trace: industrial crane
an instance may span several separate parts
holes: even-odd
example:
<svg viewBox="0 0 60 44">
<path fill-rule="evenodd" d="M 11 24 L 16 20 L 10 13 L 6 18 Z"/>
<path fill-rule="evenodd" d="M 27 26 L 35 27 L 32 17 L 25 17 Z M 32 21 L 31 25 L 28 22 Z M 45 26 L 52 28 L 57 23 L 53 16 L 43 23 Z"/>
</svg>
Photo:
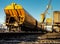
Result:
<svg viewBox="0 0 60 44">
<path fill-rule="evenodd" d="M 46 15 L 50 7 L 52 0 L 49 0 L 49 2 L 46 9 L 44 13 L 41 14 L 42 18 L 42 20 L 41 18 L 42 22 L 43 24 L 46 18 Z"/>
</svg>

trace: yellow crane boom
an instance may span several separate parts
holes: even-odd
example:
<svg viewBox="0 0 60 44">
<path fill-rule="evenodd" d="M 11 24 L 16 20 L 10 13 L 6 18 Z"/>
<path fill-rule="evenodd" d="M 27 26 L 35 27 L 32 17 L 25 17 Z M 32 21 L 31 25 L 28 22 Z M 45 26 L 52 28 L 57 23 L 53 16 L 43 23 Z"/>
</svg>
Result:
<svg viewBox="0 0 60 44">
<path fill-rule="evenodd" d="M 45 17 L 50 7 L 51 3 L 52 0 L 49 0 L 48 6 L 47 7 L 44 13 L 41 14 L 42 19 L 41 17 L 42 23 L 44 23 L 46 17 Z"/>
</svg>

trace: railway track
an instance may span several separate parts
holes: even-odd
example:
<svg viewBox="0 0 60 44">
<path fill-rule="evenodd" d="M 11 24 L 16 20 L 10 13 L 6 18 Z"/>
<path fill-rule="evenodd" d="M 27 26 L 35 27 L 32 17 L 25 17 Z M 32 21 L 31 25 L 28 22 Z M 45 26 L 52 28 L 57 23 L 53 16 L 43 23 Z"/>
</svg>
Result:
<svg viewBox="0 0 60 44">
<path fill-rule="evenodd" d="M 19 34 L 19 36 L 14 37 L 16 36 L 9 36 L 11 37 L 6 36 L 6 37 L 1 39 L 0 37 L 0 43 L 3 44 L 37 44 L 44 43 L 42 44 L 47 43 L 57 43 L 55 44 L 60 43 L 60 33 L 47 33 L 42 35 L 38 33 L 36 34 L 32 33 L 34 34 Z M 1 33 L 0 32 L 0 34 L 1 34 Z"/>
</svg>

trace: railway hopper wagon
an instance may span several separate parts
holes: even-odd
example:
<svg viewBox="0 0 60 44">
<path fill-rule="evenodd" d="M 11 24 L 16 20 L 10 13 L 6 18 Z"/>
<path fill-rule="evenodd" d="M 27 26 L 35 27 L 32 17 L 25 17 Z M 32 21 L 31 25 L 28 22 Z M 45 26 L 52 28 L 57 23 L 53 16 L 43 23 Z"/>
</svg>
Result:
<svg viewBox="0 0 60 44">
<path fill-rule="evenodd" d="M 6 26 L 8 27 L 9 31 L 23 31 L 21 30 L 26 31 L 39 30 L 41 30 L 41 26 L 39 22 L 28 13 L 21 5 L 18 5 L 14 3 L 13 3 L 9 5 L 4 8 L 4 11 L 6 15 Z"/>
</svg>

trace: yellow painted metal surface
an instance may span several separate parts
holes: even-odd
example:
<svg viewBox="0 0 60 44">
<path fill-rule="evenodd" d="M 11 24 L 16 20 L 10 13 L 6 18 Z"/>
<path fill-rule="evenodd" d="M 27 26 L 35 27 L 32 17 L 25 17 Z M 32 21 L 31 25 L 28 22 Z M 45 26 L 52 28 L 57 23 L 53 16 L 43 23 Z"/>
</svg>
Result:
<svg viewBox="0 0 60 44">
<path fill-rule="evenodd" d="M 52 18 L 48 18 L 47 17 L 46 22 L 52 22 Z"/>
<path fill-rule="evenodd" d="M 52 24 L 52 18 L 47 18 L 46 20 L 46 24 Z"/>
<path fill-rule="evenodd" d="M 9 5 L 4 8 L 5 9 L 21 9 L 24 8 L 20 5 L 18 5 L 14 3 L 13 3 Z"/>
<path fill-rule="evenodd" d="M 6 16 L 9 15 L 10 17 L 14 17 L 15 20 L 20 24 L 22 24 L 25 18 L 25 13 L 23 7 L 20 5 L 18 5 L 14 3 L 12 3 L 12 4 L 5 7 L 4 10 L 6 14 Z M 19 20 L 18 21 L 18 19 L 19 19 Z"/>
</svg>

